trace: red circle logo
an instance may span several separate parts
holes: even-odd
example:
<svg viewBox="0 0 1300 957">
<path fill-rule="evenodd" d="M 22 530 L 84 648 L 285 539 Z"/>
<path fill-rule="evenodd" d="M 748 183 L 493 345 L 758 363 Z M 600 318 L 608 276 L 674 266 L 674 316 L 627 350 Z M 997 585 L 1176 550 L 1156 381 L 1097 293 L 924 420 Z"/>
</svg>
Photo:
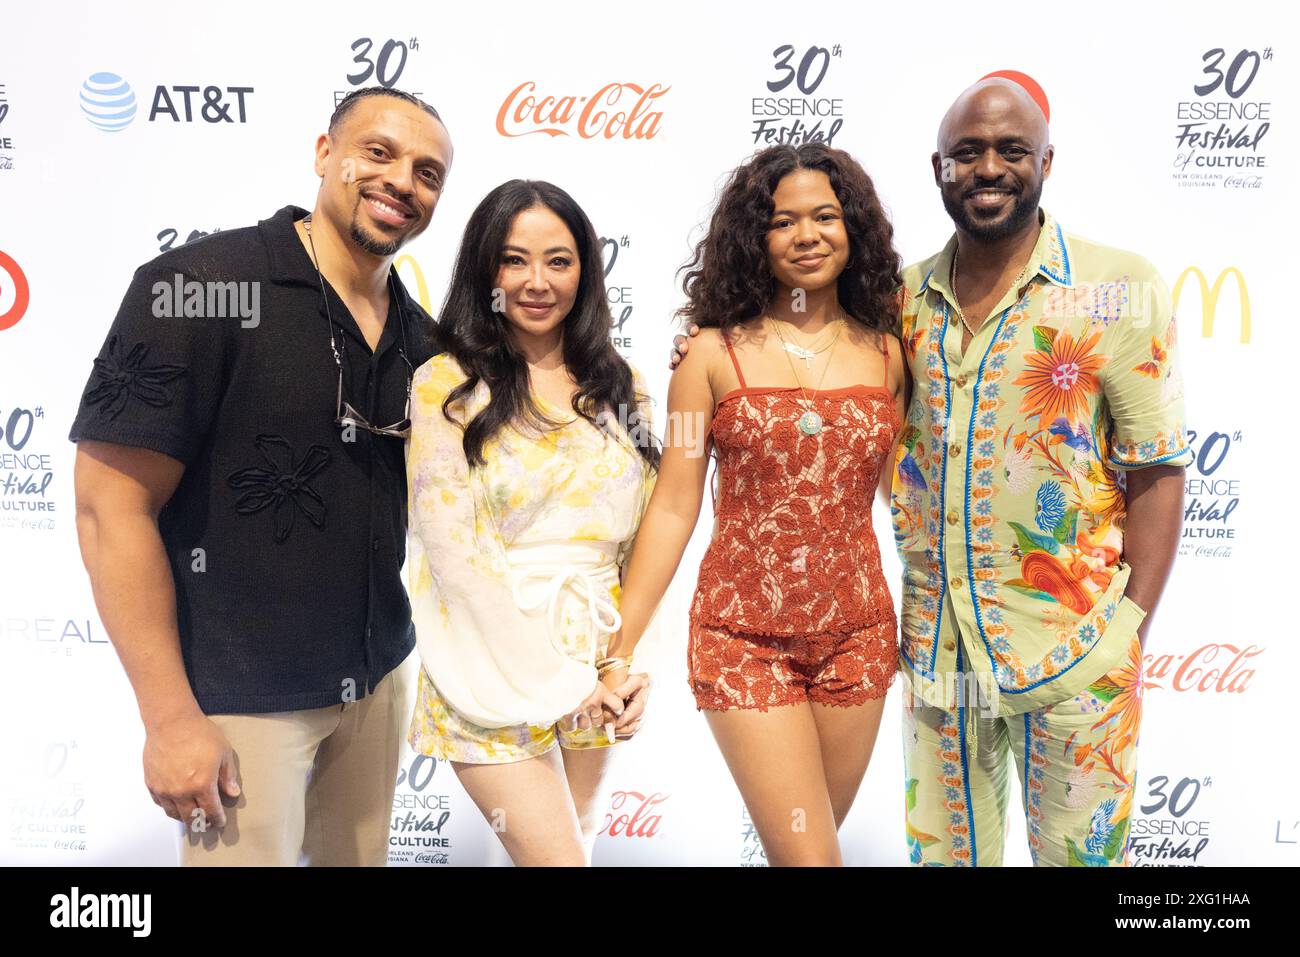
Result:
<svg viewBox="0 0 1300 957">
<path fill-rule="evenodd" d="M 0 250 L 0 288 L 3 288 L 4 274 L 7 274 L 13 285 L 15 296 L 15 301 L 9 310 L 0 315 L 0 332 L 17 324 L 26 312 L 30 300 L 29 286 L 25 275 L 15 260 Z"/>
<path fill-rule="evenodd" d="M 1002 78 L 1007 79 L 1019 85 L 1026 90 L 1042 111 L 1046 120 L 1050 121 L 1050 112 L 1048 99 L 1042 87 L 1030 76 L 1022 72 L 1011 70 L 999 70 L 984 75 L 980 80 L 991 78 Z"/>
</svg>

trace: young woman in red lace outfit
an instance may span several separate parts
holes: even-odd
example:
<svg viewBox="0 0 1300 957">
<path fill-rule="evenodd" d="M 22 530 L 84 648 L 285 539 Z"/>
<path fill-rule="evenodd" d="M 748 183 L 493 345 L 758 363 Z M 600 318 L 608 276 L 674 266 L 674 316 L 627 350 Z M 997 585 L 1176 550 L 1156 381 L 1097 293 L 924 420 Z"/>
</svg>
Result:
<svg viewBox="0 0 1300 957">
<path fill-rule="evenodd" d="M 900 265 L 889 224 L 868 175 L 847 153 L 817 143 L 764 149 L 732 174 L 686 274 L 683 317 L 703 328 L 670 381 L 668 422 L 659 477 L 626 572 L 622 602 L 623 629 L 608 653 L 629 654 L 677 569 L 699 515 L 708 466 L 707 450 L 690 440 L 704 434 L 718 458 L 717 528 L 702 562 L 690 613 L 689 672 L 692 689 L 740 790 L 771 865 L 841 864 L 837 834 L 865 773 L 897 662 L 896 621 L 870 516 L 875 492 L 890 481 L 889 467 L 904 407 L 904 370 L 895 329 Z"/>
</svg>

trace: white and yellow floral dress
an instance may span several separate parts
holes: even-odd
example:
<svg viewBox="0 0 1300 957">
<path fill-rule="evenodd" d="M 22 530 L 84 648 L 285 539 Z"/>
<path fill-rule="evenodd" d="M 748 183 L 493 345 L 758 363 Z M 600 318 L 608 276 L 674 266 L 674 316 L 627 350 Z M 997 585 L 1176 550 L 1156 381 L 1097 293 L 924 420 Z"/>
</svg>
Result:
<svg viewBox="0 0 1300 957">
<path fill-rule="evenodd" d="M 460 423 L 467 423 L 489 403 L 489 391 L 482 381 L 467 398 L 448 407 L 456 424 L 443 417 L 442 402 L 467 377 L 453 357 L 442 353 L 416 371 L 412 397 L 412 432 L 406 455 L 409 494 L 408 585 L 422 666 L 417 703 L 408 740 L 417 753 L 468 763 L 512 762 L 544 753 L 556 745 L 573 748 L 607 746 L 604 729 L 572 732 L 558 729 L 557 720 L 575 709 L 597 685 L 595 663 L 619 628 L 620 574 L 653 487 L 654 475 L 628 435 L 628 410 L 614 410 L 603 430 L 538 396 L 537 402 L 549 419 L 566 424 L 541 434 L 505 428 L 483 445 L 484 465 L 471 470 L 464 456 Z M 632 672 L 647 672 L 654 650 L 653 629 L 648 629 L 635 650 Z M 643 428 L 649 428 L 649 397 L 643 378 L 634 370 L 635 390 Z"/>
</svg>

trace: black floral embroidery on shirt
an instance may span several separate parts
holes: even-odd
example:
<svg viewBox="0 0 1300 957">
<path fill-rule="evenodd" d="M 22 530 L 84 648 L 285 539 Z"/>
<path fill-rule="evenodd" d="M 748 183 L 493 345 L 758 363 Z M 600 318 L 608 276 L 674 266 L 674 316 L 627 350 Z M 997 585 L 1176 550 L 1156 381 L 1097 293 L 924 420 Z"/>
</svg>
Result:
<svg viewBox="0 0 1300 957">
<path fill-rule="evenodd" d="M 126 405 L 129 398 L 134 397 L 158 409 L 171 404 L 173 397 L 163 386 L 186 373 L 186 367 L 178 364 L 146 365 L 149 349 L 148 343 L 138 343 L 123 357 L 119 348 L 118 338 L 115 334 L 108 341 L 106 355 L 95 359 L 92 377 L 96 384 L 86 392 L 85 401 L 93 406 L 102 402 L 101 413 L 110 419 L 116 417 Z"/>
<path fill-rule="evenodd" d="M 288 441 L 281 436 L 261 434 L 253 442 L 270 468 L 251 467 L 234 472 L 227 479 L 233 488 L 247 490 L 236 500 L 236 510 L 242 514 L 253 514 L 273 506 L 275 541 L 282 544 L 293 529 L 296 513 L 301 511 L 316 528 L 322 528 L 326 511 L 324 499 L 306 483 L 330 463 L 331 455 L 326 446 L 312 445 L 300 463 Z"/>
</svg>

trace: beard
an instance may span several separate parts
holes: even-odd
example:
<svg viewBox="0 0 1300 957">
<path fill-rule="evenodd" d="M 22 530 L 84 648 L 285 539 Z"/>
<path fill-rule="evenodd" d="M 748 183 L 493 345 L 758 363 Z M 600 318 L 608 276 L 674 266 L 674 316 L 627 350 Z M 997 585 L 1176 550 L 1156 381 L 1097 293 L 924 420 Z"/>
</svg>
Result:
<svg viewBox="0 0 1300 957">
<path fill-rule="evenodd" d="M 1024 229 L 1031 219 L 1036 218 L 1042 187 L 1041 181 L 1013 195 L 1013 207 L 1003 219 L 991 222 L 984 222 L 969 216 L 961 196 L 952 196 L 946 191 L 941 194 L 945 209 L 956 226 L 965 233 L 980 241 L 997 241 L 1008 237 Z"/>
<path fill-rule="evenodd" d="M 381 240 L 366 232 L 354 218 L 350 227 L 350 235 L 352 239 L 360 248 L 373 255 L 380 257 L 388 257 L 396 254 L 403 244 L 403 240 L 399 239 L 388 241 Z"/>
<path fill-rule="evenodd" d="M 391 240 L 382 239 L 367 231 L 359 222 L 359 208 L 365 197 L 358 193 L 349 229 L 349 234 L 352 240 L 363 250 L 378 257 L 387 257 L 395 255 L 406 241 L 406 236 Z"/>
</svg>

